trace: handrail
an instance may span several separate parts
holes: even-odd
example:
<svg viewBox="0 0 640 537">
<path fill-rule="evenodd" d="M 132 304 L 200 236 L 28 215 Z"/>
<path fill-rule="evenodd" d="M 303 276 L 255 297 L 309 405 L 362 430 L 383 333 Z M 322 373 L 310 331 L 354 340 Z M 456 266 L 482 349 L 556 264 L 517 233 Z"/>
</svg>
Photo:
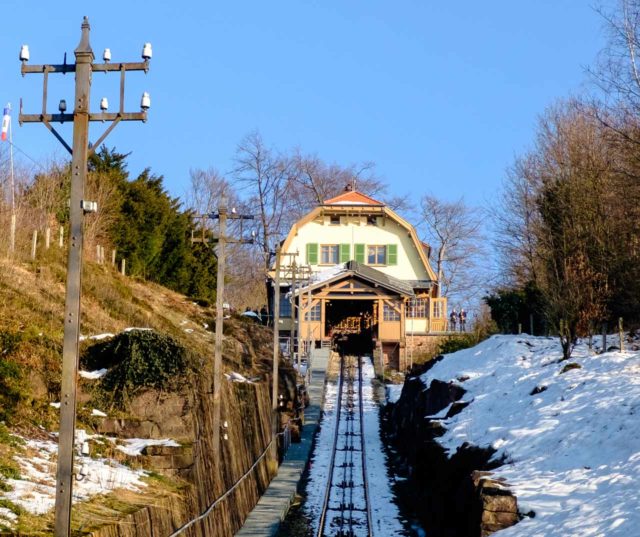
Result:
<svg viewBox="0 0 640 537">
<path fill-rule="evenodd" d="M 211 504 L 209 506 L 205 511 L 196 517 L 189 521 L 169 535 L 169 537 L 175 537 L 179 535 L 196 523 L 206 518 L 220 502 L 221 502 L 242 483 L 257 466 L 258 464 L 267 453 L 271 447 L 275 439 L 272 439 L 261 454 L 250 468 L 225 492 Z M 284 434 L 284 430 L 283 432 L 277 433 L 276 437 Z"/>
</svg>

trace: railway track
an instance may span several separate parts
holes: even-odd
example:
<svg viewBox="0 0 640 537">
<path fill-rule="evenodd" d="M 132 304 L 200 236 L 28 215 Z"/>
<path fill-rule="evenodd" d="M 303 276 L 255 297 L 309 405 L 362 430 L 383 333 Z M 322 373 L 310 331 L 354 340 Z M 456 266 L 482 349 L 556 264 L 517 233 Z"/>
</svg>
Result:
<svg viewBox="0 0 640 537">
<path fill-rule="evenodd" d="M 373 530 L 370 507 L 367 476 L 365 442 L 363 426 L 362 357 L 350 356 L 341 356 L 340 372 L 337 399 L 336 424 L 327 482 L 318 530 L 317 537 L 373 537 Z"/>
</svg>

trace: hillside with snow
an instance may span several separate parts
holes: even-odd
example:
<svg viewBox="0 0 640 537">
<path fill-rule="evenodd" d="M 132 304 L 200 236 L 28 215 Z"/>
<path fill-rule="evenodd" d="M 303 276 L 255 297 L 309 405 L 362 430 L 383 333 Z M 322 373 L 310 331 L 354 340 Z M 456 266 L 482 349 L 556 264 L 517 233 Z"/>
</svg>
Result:
<svg viewBox="0 0 640 537">
<path fill-rule="evenodd" d="M 463 400 L 471 403 L 460 413 L 442 421 L 447 433 L 437 440 L 451 455 L 465 442 L 480 446 L 490 446 L 497 450 L 493 459 L 507 462 L 494 471 L 494 475 L 505 479 L 518 500 L 519 511 L 526 515 L 519 524 L 498 533 L 507 537 L 627 536 L 640 535 L 640 490 L 640 355 L 637 350 L 600 353 L 597 343 L 590 350 L 585 342 L 579 342 L 569 361 L 563 361 L 558 338 L 519 336 L 494 336 L 474 347 L 448 355 L 419 377 L 426 389 L 434 379 L 458 384 L 466 390 Z M 424 416 L 432 419 L 447 415 L 445 410 L 436 416 Z"/>
</svg>

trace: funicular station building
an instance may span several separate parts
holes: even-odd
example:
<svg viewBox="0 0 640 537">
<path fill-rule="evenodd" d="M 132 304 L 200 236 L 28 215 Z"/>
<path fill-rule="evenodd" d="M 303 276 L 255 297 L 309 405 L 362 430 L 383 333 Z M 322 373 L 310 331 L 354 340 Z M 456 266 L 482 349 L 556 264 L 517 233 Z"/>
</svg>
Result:
<svg viewBox="0 0 640 537">
<path fill-rule="evenodd" d="M 440 296 L 437 278 L 429 262 L 429 246 L 419 241 L 415 228 L 383 203 L 349 188 L 341 195 L 325 201 L 294 224 L 281 246 L 283 263 L 294 262 L 299 267 L 305 265 L 310 274 L 291 289 L 291 279 L 281 283 L 279 328 L 282 336 L 291 335 L 292 328 L 301 345 L 341 347 L 348 352 L 374 353 L 386 367 L 404 371 L 415 353 L 432 344 L 447 330 L 447 298 Z"/>
</svg>

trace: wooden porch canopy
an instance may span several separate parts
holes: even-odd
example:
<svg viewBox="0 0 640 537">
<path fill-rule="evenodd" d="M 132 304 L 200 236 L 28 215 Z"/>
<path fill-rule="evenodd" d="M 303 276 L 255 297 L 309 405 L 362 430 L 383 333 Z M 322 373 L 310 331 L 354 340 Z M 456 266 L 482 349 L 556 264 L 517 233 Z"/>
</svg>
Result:
<svg viewBox="0 0 640 537">
<path fill-rule="evenodd" d="M 415 296 L 414 290 L 410 284 L 382 272 L 376 269 L 352 260 L 344 264 L 344 268 L 338 272 L 332 273 L 329 277 L 313 282 L 309 285 L 296 290 L 296 295 L 315 291 L 322 288 L 331 287 L 334 292 L 338 292 L 344 298 L 371 298 L 371 290 L 382 288 L 402 297 L 410 298 Z M 354 284 L 353 278 L 360 279 L 368 283 L 372 286 L 359 286 Z M 343 280 L 348 283 L 338 286 L 333 285 Z M 376 296 L 382 294 L 378 292 Z"/>
</svg>

